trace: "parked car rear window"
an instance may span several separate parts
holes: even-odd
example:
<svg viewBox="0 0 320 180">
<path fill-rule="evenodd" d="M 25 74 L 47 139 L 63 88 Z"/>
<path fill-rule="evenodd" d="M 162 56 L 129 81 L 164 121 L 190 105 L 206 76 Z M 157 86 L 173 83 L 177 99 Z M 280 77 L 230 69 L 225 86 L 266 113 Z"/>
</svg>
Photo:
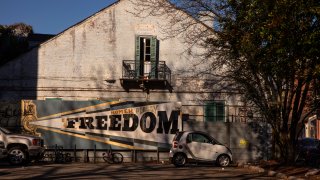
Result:
<svg viewBox="0 0 320 180">
<path fill-rule="evenodd" d="M 0 130 L 5 134 L 12 134 L 10 131 L 5 128 L 1 127 L 0 126 Z"/>
<path fill-rule="evenodd" d="M 179 141 L 181 138 L 184 132 L 177 132 L 173 140 L 174 141 Z"/>
</svg>

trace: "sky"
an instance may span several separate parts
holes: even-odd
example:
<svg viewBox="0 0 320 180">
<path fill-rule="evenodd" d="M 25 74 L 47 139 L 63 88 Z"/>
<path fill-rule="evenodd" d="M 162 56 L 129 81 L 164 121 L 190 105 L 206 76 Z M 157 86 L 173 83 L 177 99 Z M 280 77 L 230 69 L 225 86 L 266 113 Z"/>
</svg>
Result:
<svg viewBox="0 0 320 180">
<path fill-rule="evenodd" d="M 79 22 L 111 4 L 117 0 L 0 0 L 0 25 L 9 25 L 21 22 L 32 26 L 34 33 L 49 34 L 57 34 L 63 31 L 69 27 Z"/>
</svg>

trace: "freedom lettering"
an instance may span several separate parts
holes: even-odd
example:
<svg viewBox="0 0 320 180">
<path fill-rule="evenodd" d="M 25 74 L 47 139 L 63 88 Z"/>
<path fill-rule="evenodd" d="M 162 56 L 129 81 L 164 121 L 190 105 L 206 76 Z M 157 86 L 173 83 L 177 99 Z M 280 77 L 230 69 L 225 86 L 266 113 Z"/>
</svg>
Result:
<svg viewBox="0 0 320 180">
<path fill-rule="evenodd" d="M 117 115 L 115 114 L 103 116 L 87 117 L 66 118 L 67 124 L 67 128 L 76 128 L 75 126 L 77 125 L 79 129 L 94 129 L 114 131 L 135 131 L 139 128 L 146 133 L 152 133 L 156 129 L 157 134 L 174 134 L 179 131 L 178 126 L 178 122 L 180 111 L 172 111 L 168 120 L 167 111 L 158 111 L 157 113 L 158 119 L 153 112 L 147 112 L 143 113 L 140 119 L 136 114 L 125 114 Z M 155 128 L 158 123 L 157 129 Z"/>
</svg>

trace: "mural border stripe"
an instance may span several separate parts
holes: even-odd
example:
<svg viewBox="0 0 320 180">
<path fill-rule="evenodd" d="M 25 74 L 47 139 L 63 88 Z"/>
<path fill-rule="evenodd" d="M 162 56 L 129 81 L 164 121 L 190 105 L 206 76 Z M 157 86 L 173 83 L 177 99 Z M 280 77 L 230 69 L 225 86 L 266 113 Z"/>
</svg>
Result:
<svg viewBox="0 0 320 180">
<path fill-rule="evenodd" d="M 116 146 L 130 149 L 135 150 L 145 150 L 142 148 L 138 148 L 130 145 L 124 144 L 117 142 L 115 142 L 107 140 L 103 140 L 96 138 L 92 137 L 88 137 L 84 135 L 76 134 L 69 132 L 67 132 L 60 130 L 52 128 L 44 127 L 40 126 L 37 128 L 45 130 L 50 131 L 61 134 L 72 136 L 84 139 L 95 141 L 107 144 Z"/>
</svg>

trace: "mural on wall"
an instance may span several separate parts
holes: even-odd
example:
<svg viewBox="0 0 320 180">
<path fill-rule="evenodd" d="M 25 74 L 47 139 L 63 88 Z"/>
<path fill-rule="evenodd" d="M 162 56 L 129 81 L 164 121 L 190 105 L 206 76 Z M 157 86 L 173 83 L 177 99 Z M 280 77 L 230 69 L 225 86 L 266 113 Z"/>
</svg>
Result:
<svg viewBox="0 0 320 180">
<path fill-rule="evenodd" d="M 20 122 L 21 116 L 21 110 L 20 101 L 0 101 L 0 126 L 3 127 L 11 129 L 20 128 L 21 124 L 21 120 Z"/>
<path fill-rule="evenodd" d="M 181 112 L 181 103 L 144 102 L 93 102 L 63 101 L 22 101 L 23 113 L 22 122 L 25 129 L 32 133 L 41 135 L 45 140 L 46 146 L 52 146 L 56 144 L 61 145 L 65 148 L 72 148 L 76 146 L 79 148 L 102 148 L 106 148 L 106 145 L 113 148 L 128 149 L 165 149 L 169 148 L 173 137 L 175 133 L 182 129 Z"/>
<path fill-rule="evenodd" d="M 36 135 L 39 135 L 36 131 L 37 126 L 36 126 L 29 122 L 35 121 L 37 120 L 37 116 L 36 105 L 31 101 L 33 100 L 22 100 L 21 103 L 21 114 L 22 116 L 21 121 L 25 132 L 28 133 Z"/>
</svg>

